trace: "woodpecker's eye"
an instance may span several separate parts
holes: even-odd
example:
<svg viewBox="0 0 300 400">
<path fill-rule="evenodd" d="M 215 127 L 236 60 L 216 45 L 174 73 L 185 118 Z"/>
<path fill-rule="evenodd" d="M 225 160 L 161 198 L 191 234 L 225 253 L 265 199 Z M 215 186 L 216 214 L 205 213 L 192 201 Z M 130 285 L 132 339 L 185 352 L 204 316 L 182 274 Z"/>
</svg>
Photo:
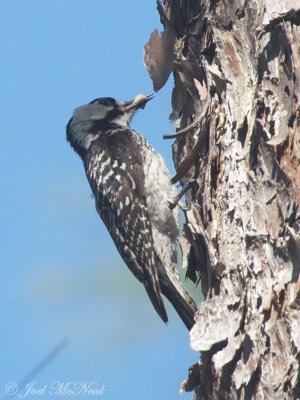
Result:
<svg viewBox="0 0 300 400">
<path fill-rule="evenodd" d="M 109 107 L 114 107 L 116 103 L 115 99 L 114 99 L 110 97 L 107 97 L 103 98 L 98 98 L 90 102 L 89 104 L 95 104 L 104 106 Z"/>
</svg>

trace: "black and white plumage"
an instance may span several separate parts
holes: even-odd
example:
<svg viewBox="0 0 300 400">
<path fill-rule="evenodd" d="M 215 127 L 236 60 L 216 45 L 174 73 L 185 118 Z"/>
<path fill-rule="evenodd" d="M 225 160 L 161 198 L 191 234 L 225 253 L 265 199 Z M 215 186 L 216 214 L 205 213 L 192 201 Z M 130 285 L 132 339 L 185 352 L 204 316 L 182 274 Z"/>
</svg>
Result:
<svg viewBox="0 0 300 400">
<path fill-rule="evenodd" d="M 193 326 L 194 320 L 195 304 L 181 283 L 178 276 L 176 242 L 179 231 L 179 212 L 177 206 L 170 207 L 176 201 L 177 191 L 171 183 L 171 176 L 162 157 L 143 136 L 128 126 L 136 110 L 143 107 L 153 96 L 138 95 L 133 101 L 121 102 L 109 97 L 97 99 L 86 105 L 76 108 L 67 126 L 67 139 L 82 159 L 90 186 L 95 197 L 96 209 L 107 228 L 121 256 L 129 268 L 139 281 L 143 283 L 155 309 L 165 323 L 168 319 L 161 292 L 169 299 L 189 330 Z"/>
</svg>

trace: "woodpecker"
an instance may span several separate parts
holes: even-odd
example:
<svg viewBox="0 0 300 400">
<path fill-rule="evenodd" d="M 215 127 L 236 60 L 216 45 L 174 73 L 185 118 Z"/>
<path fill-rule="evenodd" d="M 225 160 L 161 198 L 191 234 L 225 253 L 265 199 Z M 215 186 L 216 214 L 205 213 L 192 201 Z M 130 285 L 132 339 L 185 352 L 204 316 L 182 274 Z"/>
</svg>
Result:
<svg viewBox="0 0 300 400">
<path fill-rule="evenodd" d="M 171 176 L 162 157 L 142 135 L 130 128 L 131 119 L 137 110 L 143 108 L 153 96 L 138 95 L 132 101 L 118 101 L 110 97 L 98 98 L 85 105 L 76 108 L 66 127 L 67 139 L 83 161 L 86 175 L 95 199 L 96 210 L 103 221 L 125 263 L 138 280 L 143 284 L 156 311 L 164 322 L 168 321 L 167 315 L 161 293 L 165 295 L 172 304 L 188 329 L 190 330 L 194 323 L 195 303 L 181 283 L 178 276 L 176 242 L 179 232 L 179 211 L 176 203 L 177 191 L 171 183 Z"/>
</svg>

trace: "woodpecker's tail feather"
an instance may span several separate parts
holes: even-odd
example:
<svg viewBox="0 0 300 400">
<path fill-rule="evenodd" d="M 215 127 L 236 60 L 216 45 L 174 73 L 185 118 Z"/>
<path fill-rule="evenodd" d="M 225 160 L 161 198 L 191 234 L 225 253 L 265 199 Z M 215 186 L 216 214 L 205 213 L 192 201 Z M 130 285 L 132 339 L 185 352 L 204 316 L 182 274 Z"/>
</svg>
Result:
<svg viewBox="0 0 300 400">
<path fill-rule="evenodd" d="M 194 315 L 197 309 L 195 303 L 189 294 L 178 279 L 176 282 L 176 286 L 171 282 L 164 279 L 160 281 L 161 287 L 162 292 L 172 304 L 175 309 L 185 325 L 189 331 L 190 331 L 193 326 L 195 322 L 194 319 Z"/>
<path fill-rule="evenodd" d="M 144 279 L 143 283 L 145 288 L 154 308 L 163 321 L 166 323 L 168 322 L 168 318 L 167 314 L 161 294 L 159 284 L 157 281 L 158 287 L 153 286 L 148 284 L 149 280 L 145 279 Z"/>
</svg>

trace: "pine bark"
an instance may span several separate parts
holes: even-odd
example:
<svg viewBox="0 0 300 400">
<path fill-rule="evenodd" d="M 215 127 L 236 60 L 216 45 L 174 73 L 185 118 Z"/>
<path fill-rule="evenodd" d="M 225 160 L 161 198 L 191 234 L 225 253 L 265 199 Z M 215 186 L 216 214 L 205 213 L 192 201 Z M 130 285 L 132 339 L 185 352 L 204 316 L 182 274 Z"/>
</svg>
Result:
<svg viewBox="0 0 300 400">
<path fill-rule="evenodd" d="M 185 220 L 181 244 L 189 278 L 196 282 L 200 279 L 205 300 L 199 306 L 190 335 L 192 349 L 201 353 L 201 361 L 191 368 L 189 377 L 183 386 L 183 390 L 195 390 L 195 399 L 300 399 L 299 369 L 300 349 L 300 206 L 300 1 L 247 0 L 166 0 L 156 4 L 165 30 L 162 36 L 154 32 L 145 48 L 145 62 L 156 90 L 160 89 L 172 70 L 174 78 L 171 119 L 178 131 L 173 144 L 173 158 L 177 173 L 174 179 L 183 186 L 190 183 L 185 199 L 189 209 L 185 213 Z"/>
</svg>

